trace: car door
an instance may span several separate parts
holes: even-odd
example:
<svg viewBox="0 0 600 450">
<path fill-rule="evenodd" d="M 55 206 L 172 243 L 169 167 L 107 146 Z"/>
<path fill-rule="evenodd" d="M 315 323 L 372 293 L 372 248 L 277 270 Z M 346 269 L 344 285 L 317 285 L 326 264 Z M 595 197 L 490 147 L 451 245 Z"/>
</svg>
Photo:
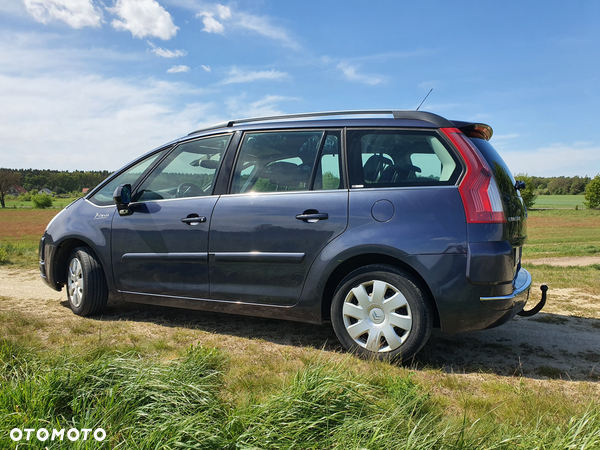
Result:
<svg viewBox="0 0 600 450">
<path fill-rule="evenodd" d="M 294 131 L 247 132 L 242 138 L 228 194 L 220 197 L 214 209 L 209 235 L 210 269 L 210 299 L 249 303 L 288 306 L 298 302 L 309 269 L 323 248 L 345 230 L 347 225 L 348 193 L 341 174 L 340 132 L 317 130 Z"/>
<path fill-rule="evenodd" d="M 131 213 L 127 215 L 115 215 L 112 226 L 112 260 L 116 286 L 121 292 L 133 295 L 153 295 L 205 299 L 209 296 L 208 273 L 208 235 L 211 216 L 218 197 L 212 195 L 213 183 L 222 155 L 232 135 L 226 134 L 182 143 L 166 156 L 138 187 L 129 206 Z"/>
</svg>

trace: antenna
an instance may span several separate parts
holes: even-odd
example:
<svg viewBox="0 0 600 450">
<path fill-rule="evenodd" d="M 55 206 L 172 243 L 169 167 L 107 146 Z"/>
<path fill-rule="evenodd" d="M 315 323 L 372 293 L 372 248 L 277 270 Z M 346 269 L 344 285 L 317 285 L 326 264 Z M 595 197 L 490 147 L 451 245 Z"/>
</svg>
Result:
<svg viewBox="0 0 600 450">
<path fill-rule="evenodd" d="M 420 108 L 425 101 L 433 90 L 433 88 L 430 89 L 430 90 L 423 100 L 417 108 L 416 111 L 419 111 Z"/>
</svg>

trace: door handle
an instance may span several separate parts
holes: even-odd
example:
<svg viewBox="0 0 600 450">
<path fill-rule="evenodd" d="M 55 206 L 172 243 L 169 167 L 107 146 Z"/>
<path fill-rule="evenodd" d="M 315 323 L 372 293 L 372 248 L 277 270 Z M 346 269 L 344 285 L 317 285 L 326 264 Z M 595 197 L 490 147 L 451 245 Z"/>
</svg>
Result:
<svg viewBox="0 0 600 450">
<path fill-rule="evenodd" d="M 321 220 L 327 220 L 329 216 L 328 215 L 327 213 L 319 213 L 318 211 L 312 210 L 308 210 L 301 214 L 297 215 L 296 214 L 296 219 L 304 221 L 309 223 L 313 223 L 318 221 Z"/>
<path fill-rule="evenodd" d="M 206 222 L 206 217 L 202 216 L 198 216 L 197 214 L 190 214 L 188 217 L 180 219 L 182 223 L 185 223 L 191 225 L 197 225 L 197 224 Z"/>
</svg>

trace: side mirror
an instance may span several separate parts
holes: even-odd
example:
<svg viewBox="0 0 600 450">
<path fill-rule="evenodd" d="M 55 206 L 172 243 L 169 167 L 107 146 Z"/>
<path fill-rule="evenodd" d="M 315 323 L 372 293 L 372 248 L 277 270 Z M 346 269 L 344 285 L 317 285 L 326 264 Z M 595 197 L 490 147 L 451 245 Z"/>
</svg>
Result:
<svg viewBox="0 0 600 450">
<path fill-rule="evenodd" d="M 119 185 L 115 190 L 113 195 L 113 199 L 117 207 L 120 216 L 131 215 L 131 211 L 128 205 L 131 203 L 131 191 L 132 189 L 130 184 L 125 184 L 123 185 Z"/>
</svg>

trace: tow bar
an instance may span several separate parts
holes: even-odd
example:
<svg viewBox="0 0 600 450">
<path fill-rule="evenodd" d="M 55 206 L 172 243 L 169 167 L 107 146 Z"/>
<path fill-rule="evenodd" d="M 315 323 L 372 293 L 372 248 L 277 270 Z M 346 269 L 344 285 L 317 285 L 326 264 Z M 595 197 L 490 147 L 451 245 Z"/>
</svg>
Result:
<svg viewBox="0 0 600 450">
<path fill-rule="evenodd" d="M 518 314 L 519 316 L 528 317 L 532 316 L 536 314 L 541 311 L 541 310 L 545 305 L 547 296 L 548 286 L 546 285 L 541 285 L 540 290 L 541 288 L 542 294 L 541 299 L 537 305 L 530 310 L 525 311 L 525 310 L 520 311 Z"/>
</svg>

